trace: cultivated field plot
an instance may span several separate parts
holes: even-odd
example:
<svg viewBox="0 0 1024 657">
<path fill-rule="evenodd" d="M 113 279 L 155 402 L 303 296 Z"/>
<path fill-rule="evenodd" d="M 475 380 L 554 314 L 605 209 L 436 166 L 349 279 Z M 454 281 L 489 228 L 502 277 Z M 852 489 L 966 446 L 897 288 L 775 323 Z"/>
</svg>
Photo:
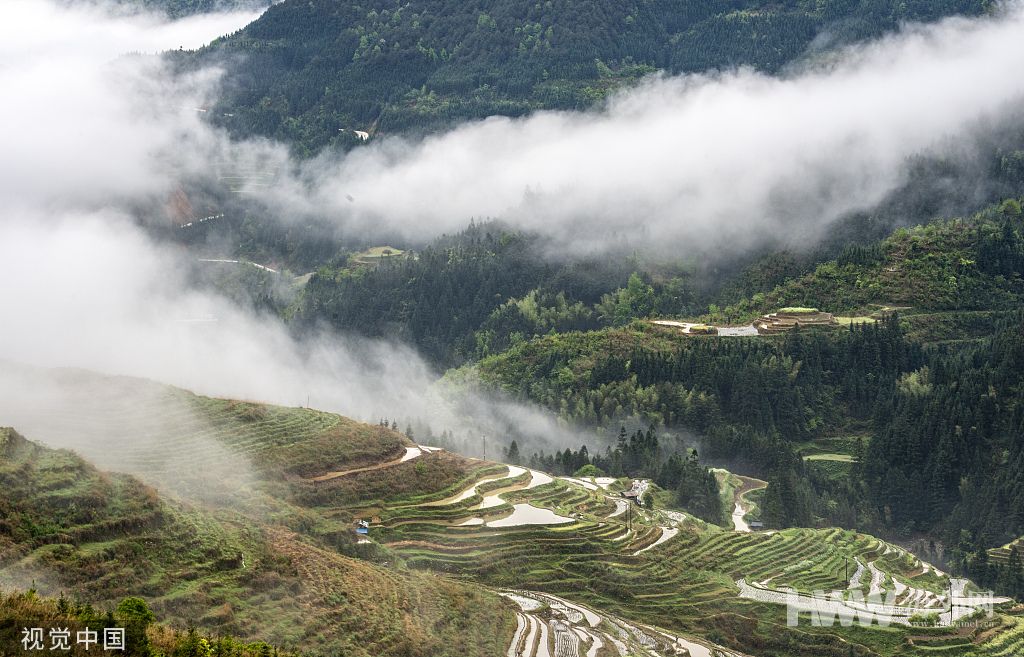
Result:
<svg viewBox="0 0 1024 657">
<path fill-rule="evenodd" d="M 539 591 L 684 636 L 715 636 L 726 648 L 741 650 L 752 638 L 728 633 L 752 621 L 763 635 L 756 640 L 772 646 L 771 637 L 818 635 L 820 655 L 843 654 L 842 642 L 833 644 L 834 632 L 822 628 L 800 627 L 798 633 L 785 626 L 785 592 L 842 591 L 847 597 L 893 594 L 901 619 L 941 612 L 948 601 L 949 578 L 901 549 L 864 534 L 841 530 L 790 529 L 778 532 L 737 532 L 714 527 L 678 511 L 651 511 L 634 506 L 628 521 L 614 492 L 566 479 L 550 479 L 539 484 L 534 472 L 511 466 L 499 474 L 494 471 L 430 504 L 396 504 L 383 511 L 374 538 L 401 555 L 410 566 L 448 573 L 501 587 Z M 570 620 L 556 614 L 545 623 L 522 620 L 523 640 L 543 656 L 543 637 Z M 523 504 L 545 510 L 571 522 L 499 525 L 495 519 L 512 518 Z M 857 634 L 867 647 L 879 640 L 888 644 L 908 630 L 874 630 Z M 978 602 L 962 588 L 955 591 L 955 602 L 969 614 L 968 605 Z M 577 632 L 582 654 L 596 645 Z"/>
<path fill-rule="evenodd" d="M 350 262 L 355 265 L 370 266 L 375 266 L 379 264 L 384 260 L 388 258 L 398 258 L 404 256 L 405 252 L 401 249 L 386 245 L 371 247 L 350 257 Z"/>
</svg>

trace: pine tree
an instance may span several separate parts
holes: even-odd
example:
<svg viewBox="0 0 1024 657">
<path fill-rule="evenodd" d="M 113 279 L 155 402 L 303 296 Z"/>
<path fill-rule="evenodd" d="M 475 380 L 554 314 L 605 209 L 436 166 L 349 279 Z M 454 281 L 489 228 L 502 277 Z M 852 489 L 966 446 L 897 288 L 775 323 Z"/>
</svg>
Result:
<svg viewBox="0 0 1024 657">
<path fill-rule="evenodd" d="M 521 460 L 520 450 L 516 440 L 512 440 L 512 441 L 506 452 L 506 459 L 508 463 L 515 465 L 519 465 Z"/>
</svg>

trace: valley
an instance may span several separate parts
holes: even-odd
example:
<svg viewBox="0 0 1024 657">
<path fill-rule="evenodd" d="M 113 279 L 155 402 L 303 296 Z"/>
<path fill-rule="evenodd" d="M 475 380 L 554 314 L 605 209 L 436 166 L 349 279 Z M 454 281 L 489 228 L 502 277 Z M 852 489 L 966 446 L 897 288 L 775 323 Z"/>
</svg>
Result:
<svg viewBox="0 0 1024 657">
<path fill-rule="evenodd" d="M 80 506 L 81 482 L 105 478 L 94 468 L 131 475 L 113 488 L 95 487 L 82 499 L 111 498 L 81 525 L 47 526 L 41 509 L 12 511 L 31 520 L 0 555 L 0 577 L 7 585 L 108 608 L 128 594 L 143 595 L 163 624 L 294 650 L 318 647 L 361 655 L 477 655 L 624 657 L 647 655 L 898 657 L 932 654 L 1007 657 L 1024 647 L 1019 607 L 1009 596 L 984 594 L 997 570 L 979 570 L 973 546 L 943 545 L 941 569 L 929 564 L 923 540 L 899 547 L 892 516 L 926 518 L 963 501 L 887 487 L 887 434 L 878 408 L 912 414 L 915 401 L 951 385 L 957 367 L 1003 373 L 978 377 L 1006 401 L 989 422 L 1010 426 L 1015 406 L 1019 278 L 963 269 L 993 294 L 992 310 L 958 310 L 955 303 L 934 296 L 910 306 L 901 286 L 865 298 L 844 278 L 827 278 L 828 262 L 801 281 L 692 321 L 627 315 L 623 324 L 589 325 L 584 306 L 540 289 L 567 270 L 525 264 L 531 242 L 508 240 L 509 253 L 480 246 L 503 233 L 487 224 L 456 238 L 476 245 L 410 254 L 385 246 L 348 257 L 339 272 L 316 271 L 303 283 L 298 303 L 307 309 L 335 283 L 363 299 L 383 298 L 408 280 L 452 280 L 517 261 L 539 287 L 493 311 L 476 309 L 493 346 L 508 335 L 508 348 L 447 371 L 438 389 L 518 400 L 557 415 L 564 430 L 620 434 L 605 451 L 568 448 L 553 455 L 499 449 L 488 460 L 472 446 L 413 418 L 368 425 L 325 411 L 201 396 L 156 382 L 71 369 L 46 369 L 3 362 L 0 416 L 44 451 L 19 450 L 7 467 L 37 481 L 17 504 L 37 504 L 33 491 L 56 491 Z M 781 306 L 781 316 L 797 318 L 782 330 L 741 329 L 735 317 L 773 316 L 767 303 L 791 303 L 824 280 L 831 286 L 829 309 L 846 313 L 806 328 L 799 319 L 817 309 Z M 595 301 L 592 317 L 607 316 L 672 289 L 632 273 L 620 289 Z M 1000 207 L 971 219 L 981 234 L 1016 229 L 1014 207 Z M 963 229 L 952 223 L 895 237 L 889 244 L 955 239 Z M 1018 232 L 987 246 L 984 237 L 964 241 L 962 253 L 1018 248 Z M 24 470 L 25 453 L 76 463 Z M 884 266 L 847 263 L 845 278 L 873 276 Z M 524 321 L 568 330 L 514 337 Z M 680 436 L 696 431 L 700 456 Z M 509 290 L 510 278 L 490 280 L 494 290 Z M 918 247 L 896 248 L 903 264 Z M 1013 565 L 1007 547 L 993 563 Z M 137 510 L 117 495 L 146 500 Z M 962 325 L 977 333 L 957 338 Z"/>
<path fill-rule="evenodd" d="M 1024 0 L 600 0 L 525 2 L 420 0 L 4 0 L 0 11 L 0 189 L 0 656 L 121 654 L 125 657 L 1021 657 L 1024 653 L 1024 217 Z"/>
</svg>

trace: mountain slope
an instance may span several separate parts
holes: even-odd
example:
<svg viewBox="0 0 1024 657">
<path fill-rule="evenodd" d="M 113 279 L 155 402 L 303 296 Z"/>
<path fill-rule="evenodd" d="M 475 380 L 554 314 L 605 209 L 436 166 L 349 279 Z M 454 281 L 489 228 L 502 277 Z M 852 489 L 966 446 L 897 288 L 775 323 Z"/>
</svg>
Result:
<svg viewBox="0 0 1024 657">
<path fill-rule="evenodd" d="M 116 393 L 147 388 L 141 383 L 66 371 L 58 382 L 80 391 L 90 408 L 67 406 L 65 418 L 51 406 L 36 427 L 52 441 L 80 446 L 137 468 L 149 481 L 171 485 L 167 496 L 129 476 L 102 473 L 69 451 L 44 448 L 5 428 L 0 438 L 0 586 L 30 587 L 55 596 L 59 591 L 107 609 L 128 595 L 142 595 L 161 618 L 180 628 L 192 623 L 205 630 L 311 651 L 329 650 L 354 655 L 492 655 L 505 648 L 514 625 L 512 612 L 492 593 L 430 574 L 410 572 L 376 563 L 390 560 L 376 546 L 355 544 L 353 515 L 302 505 L 300 491 L 319 489 L 359 500 L 360 489 L 319 486 L 306 480 L 304 468 L 348 469 L 404 454 L 406 438 L 335 416 L 195 397 L 150 383 L 148 406 L 136 410 L 149 417 L 149 425 L 125 411 L 141 398 L 127 395 L 120 405 L 103 406 Z M 429 490 L 437 467 L 457 481 L 462 461 L 439 454 L 405 479 Z M 227 457 L 241 452 L 262 465 L 243 474 L 226 476 L 242 462 Z M 213 427 L 223 450 L 215 453 L 201 436 Z M 300 430 L 312 418 L 335 420 L 320 430 Z M 21 408 L 22 420 L 41 410 Z M 346 486 L 359 485 L 360 477 L 345 477 Z M 174 472 L 180 466 L 194 471 L 194 477 Z M 193 415 L 190 423 L 182 413 L 187 407 Z M 185 452 L 185 464 L 174 457 Z"/>
<path fill-rule="evenodd" d="M 215 113 L 237 134 L 269 136 L 295 144 L 299 152 L 312 153 L 326 145 L 359 143 L 352 130 L 389 132 L 435 130 L 461 120 L 495 115 L 518 116 L 537 109 L 587 108 L 613 90 L 657 69 L 677 73 L 747 65 L 774 73 L 813 47 L 827 46 L 874 37 L 896 28 L 901 21 L 928 21 L 954 14 L 979 15 L 988 4 L 980 0 L 772 2 L 761 0 L 651 0 L 630 4 L 598 0 L 583 2 L 453 2 L 446 0 L 417 0 L 405 3 L 383 0 L 357 4 L 343 0 L 288 0 L 270 8 L 261 18 L 238 33 L 219 40 L 195 56 L 179 56 L 185 67 L 204 62 L 228 61 L 225 95 Z"/>
<path fill-rule="evenodd" d="M 837 259 L 823 263 L 810 273 L 785 282 L 767 293 L 759 294 L 723 310 L 711 319 L 736 322 L 787 306 L 811 306 L 834 312 L 870 311 L 870 306 L 905 306 L 928 311 L 974 311 L 1015 309 L 1024 301 L 1024 220 L 1019 202 L 1012 199 L 967 218 L 947 220 L 899 230 L 880 242 L 872 245 L 847 247 Z"/>
<path fill-rule="evenodd" d="M 55 598 L 39 595 L 37 591 L 30 589 L 26 591 L 0 591 L 0 654 L 9 655 L 25 654 L 23 628 L 44 628 L 43 644 L 45 649 L 48 644 L 46 633 L 49 628 L 71 628 L 72 638 L 77 638 L 77 632 L 87 628 L 101 635 L 100 627 L 127 627 L 130 632 L 127 649 L 129 654 L 180 655 L 207 655 L 211 649 L 214 655 L 230 654 L 234 657 L 264 657 L 270 653 L 280 657 L 301 657 L 304 653 L 287 650 L 258 641 L 249 642 L 221 634 L 216 636 L 204 635 L 196 630 L 180 631 L 161 623 L 138 597 L 127 598 L 111 613 L 98 611 L 89 604 L 70 600 L 63 596 Z M 69 657 L 86 657 L 97 652 L 97 646 L 69 642 L 69 650 L 60 653 Z M 144 652 L 147 644 L 153 653 Z"/>
</svg>

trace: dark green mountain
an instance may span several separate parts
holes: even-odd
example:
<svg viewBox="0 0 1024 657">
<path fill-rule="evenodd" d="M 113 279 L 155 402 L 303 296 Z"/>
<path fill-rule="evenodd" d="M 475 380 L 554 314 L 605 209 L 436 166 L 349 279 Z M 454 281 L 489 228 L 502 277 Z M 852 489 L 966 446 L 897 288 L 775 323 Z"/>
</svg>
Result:
<svg viewBox="0 0 1024 657">
<path fill-rule="evenodd" d="M 609 0 L 525 2 L 427 0 L 353 2 L 342 0 L 288 0 L 270 8 L 257 22 L 195 54 L 178 55 L 182 67 L 227 61 L 226 91 L 215 115 L 237 134 L 267 136 L 290 142 L 306 155 L 331 144 L 352 145 L 359 141 L 352 131 L 386 132 L 439 130 L 457 121 L 495 115 L 519 116 L 538 109 L 578 109 L 591 106 L 612 91 L 658 69 L 676 73 L 747 66 L 774 73 L 804 54 L 880 35 L 906 21 L 930 21 L 954 14 L 978 15 L 989 4 L 983 0 L 839 0 L 770 2 L 763 0 L 647 0 L 623 4 Z"/>
</svg>

